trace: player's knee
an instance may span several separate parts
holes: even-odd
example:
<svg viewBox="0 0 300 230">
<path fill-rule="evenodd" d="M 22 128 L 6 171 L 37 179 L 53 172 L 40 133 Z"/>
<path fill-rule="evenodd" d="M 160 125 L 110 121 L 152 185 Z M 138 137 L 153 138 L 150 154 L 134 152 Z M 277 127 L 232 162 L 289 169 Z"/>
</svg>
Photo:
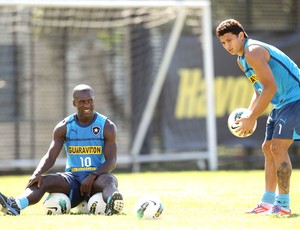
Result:
<svg viewBox="0 0 300 230">
<path fill-rule="evenodd" d="M 270 147 L 272 154 L 274 157 L 278 156 L 282 154 L 286 154 L 287 152 L 287 150 L 284 145 L 283 146 L 280 142 L 276 141 L 272 141 L 272 143 Z"/>
<path fill-rule="evenodd" d="M 268 156 L 272 154 L 271 151 L 271 145 L 270 141 L 265 141 L 262 145 L 262 150 L 265 156 Z"/>
<path fill-rule="evenodd" d="M 118 183 L 118 182 L 116 177 L 113 175 L 109 173 L 107 173 L 100 175 L 97 179 L 97 181 L 103 185 L 104 186 L 111 184 L 115 185 L 116 187 Z"/>
</svg>

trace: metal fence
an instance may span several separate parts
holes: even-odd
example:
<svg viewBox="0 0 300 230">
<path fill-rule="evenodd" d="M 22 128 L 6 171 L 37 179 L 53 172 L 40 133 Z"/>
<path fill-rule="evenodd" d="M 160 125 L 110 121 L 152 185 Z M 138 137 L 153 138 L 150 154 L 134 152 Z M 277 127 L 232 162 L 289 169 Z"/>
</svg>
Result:
<svg viewBox="0 0 300 230">
<path fill-rule="evenodd" d="M 142 9 L 111 9 L 51 7 L 36 7 L 2 6 L 0 10 L 0 67 L 0 102 L 1 106 L 0 117 L 0 169 L 30 168 L 35 166 L 48 149 L 52 136 L 52 131 L 56 124 L 66 116 L 75 111 L 72 105 L 72 90 L 75 85 L 82 83 L 91 85 L 95 90 L 96 110 L 108 116 L 118 127 L 119 158 L 124 157 L 123 163 L 128 162 L 128 154 L 144 109 L 150 95 L 150 91 L 162 60 L 166 42 L 178 13 L 175 8 L 162 8 L 149 11 Z M 162 153 L 168 151 L 164 149 L 161 131 L 159 109 L 158 107 L 141 149 L 141 153 Z M 187 28 L 183 29 L 184 34 L 190 33 L 197 41 L 202 31 L 199 26 L 201 15 L 201 10 L 187 10 Z M 165 155 L 162 159 L 166 161 L 173 160 L 183 160 L 182 156 L 174 157 Z M 193 153 L 184 155 L 186 159 L 191 160 L 199 157 Z M 57 165 L 62 165 L 64 156 L 62 152 Z M 158 158 L 153 157 L 154 161 Z"/>
<path fill-rule="evenodd" d="M 300 24 L 300 2 L 297 0 L 229 0 L 212 0 L 212 13 L 213 17 L 214 27 L 215 28 L 219 22 L 225 19 L 230 18 L 234 18 L 240 21 L 244 26 L 247 30 L 260 31 L 276 31 L 280 32 L 289 31 L 294 31 L 299 30 Z"/>
</svg>

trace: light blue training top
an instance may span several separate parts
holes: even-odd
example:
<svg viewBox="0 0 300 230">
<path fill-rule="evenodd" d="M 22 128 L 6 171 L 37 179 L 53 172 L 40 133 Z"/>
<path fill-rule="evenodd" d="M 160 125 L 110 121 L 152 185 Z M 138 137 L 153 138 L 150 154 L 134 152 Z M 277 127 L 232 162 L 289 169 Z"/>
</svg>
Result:
<svg viewBox="0 0 300 230">
<path fill-rule="evenodd" d="M 257 45 L 261 46 L 265 48 L 269 51 L 270 55 L 270 59 L 268 63 L 271 69 L 274 76 L 277 87 L 277 91 L 271 101 L 275 108 L 277 109 L 289 103 L 300 99 L 300 71 L 297 65 L 287 55 L 277 48 L 271 45 L 255 40 L 251 39 L 247 39 L 244 45 L 244 49 L 251 45 Z M 256 91 L 260 94 L 263 90 L 263 85 L 259 82 L 253 69 L 246 61 L 244 55 L 237 57 L 243 67 L 245 75 L 250 81 L 253 85 Z"/>
<path fill-rule="evenodd" d="M 105 162 L 104 151 L 104 127 L 107 117 L 96 112 L 94 118 L 90 124 L 86 125 L 81 125 L 78 121 L 75 114 L 70 116 L 65 119 L 67 128 L 66 139 L 64 145 L 67 156 L 66 171 L 69 172 L 81 172 L 94 171 L 101 165 Z"/>
</svg>

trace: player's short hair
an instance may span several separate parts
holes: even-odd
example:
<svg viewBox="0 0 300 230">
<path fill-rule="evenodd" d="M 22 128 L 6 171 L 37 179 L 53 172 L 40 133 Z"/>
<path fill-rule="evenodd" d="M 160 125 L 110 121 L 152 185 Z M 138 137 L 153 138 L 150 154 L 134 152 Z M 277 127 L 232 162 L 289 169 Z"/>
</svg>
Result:
<svg viewBox="0 0 300 230">
<path fill-rule="evenodd" d="M 93 90 L 89 85 L 83 84 L 79 84 L 81 85 L 77 85 L 73 90 L 73 99 L 76 99 L 79 93 L 84 92 L 91 92 L 93 96 L 94 92 Z"/>
<path fill-rule="evenodd" d="M 248 38 L 248 36 L 240 22 L 234 19 L 229 19 L 222 21 L 216 29 L 216 36 L 218 37 L 222 36 L 227 33 L 231 33 L 237 35 L 241 32 L 243 32 L 245 38 Z"/>
</svg>

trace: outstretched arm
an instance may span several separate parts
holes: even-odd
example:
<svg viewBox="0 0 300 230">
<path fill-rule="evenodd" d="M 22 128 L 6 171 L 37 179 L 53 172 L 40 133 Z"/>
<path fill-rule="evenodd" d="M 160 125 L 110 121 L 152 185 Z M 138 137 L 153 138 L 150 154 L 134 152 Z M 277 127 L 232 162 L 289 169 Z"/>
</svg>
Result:
<svg viewBox="0 0 300 230">
<path fill-rule="evenodd" d="M 31 186 L 36 183 L 39 188 L 42 182 L 42 174 L 48 171 L 54 164 L 62 148 L 65 138 L 66 131 L 66 127 L 64 122 L 60 122 L 54 129 L 53 133 L 53 137 L 49 148 L 46 154 L 43 156 L 34 172 L 31 177 L 27 185 L 27 188 Z"/>
</svg>

